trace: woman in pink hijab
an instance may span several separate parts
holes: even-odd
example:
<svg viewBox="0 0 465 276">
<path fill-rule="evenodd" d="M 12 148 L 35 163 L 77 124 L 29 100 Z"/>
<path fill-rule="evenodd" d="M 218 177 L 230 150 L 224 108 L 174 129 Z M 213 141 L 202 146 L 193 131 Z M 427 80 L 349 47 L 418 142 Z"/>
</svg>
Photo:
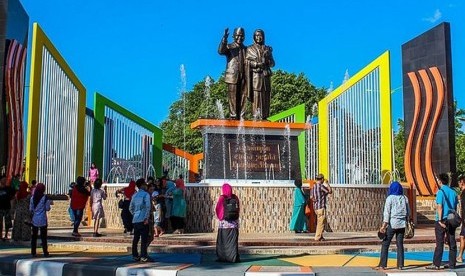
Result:
<svg viewBox="0 0 465 276">
<path fill-rule="evenodd" d="M 240 205 L 238 197 L 232 193 L 232 187 L 226 183 L 222 187 L 222 194 L 219 198 L 216 207 L 216 214 L 219 220 L 219 226 L 216 244 L 216 252 L 218 259 L 217 261 L 224 262 L 240 262 L 240 258 L 238 248 L 239 224 Z"/>
</svg>

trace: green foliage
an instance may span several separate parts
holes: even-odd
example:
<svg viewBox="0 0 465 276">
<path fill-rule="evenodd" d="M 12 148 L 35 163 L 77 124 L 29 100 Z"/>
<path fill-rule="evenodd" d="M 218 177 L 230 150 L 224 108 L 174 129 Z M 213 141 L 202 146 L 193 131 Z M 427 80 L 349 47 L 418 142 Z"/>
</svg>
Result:
<svg viewBox="0 0 465 276">
<path fill-rule="evenodd" d="M 399 127 L 397 132 L 394 132 L 394 160 L 395 168 L 399 173 L 400 177 L 399 181 L 406 181 L 405 174 L 404 164 L 405 146 L 406 142 L 405 131 L 404 122 L 402 119 L 398 119 L 397 123 L 398 127 Z"/>
<path fill-rule="evenodd" d="M 305 113 L 308 115 L 317 115 L 312 113 L 312 106 L 317 103 L 326 96 L 326 90 L 323 88 L 317 88 L 309 82 L 308 78 L 302 73 L 296 75 L 292 73 L 287 73 L 281 70 L 277 70 L 272 77 L 272 96 L 270 108 L 270 114 L 276 114 L 303 103 L 305 103 Z"/>
<path fill-rule="evenodd" d="M 203 151 L 201 132 L 190 129 L 190 124 L 200 118 L 221 118 L 217 103 L 217 100 L 223 108 L 222 112 L 225 118 L 229 118 L 229 104 L 227 96 L 227 87 L 222 78 L 217 81 L 211 80 L 210 86 L 206 85 L 206 80 L 201 81 L 194 85 L 192 91 L 187 91 L 176 101 L 171 105 L 168 117 L 161 125 L 163 132 L 163 142 L 185 150 L 190 153 L 195 154 Z M 276 114 L 300 104 L 305 103 L 306 109 L 306 114 L 311 114 L 312 106 L 320 100 L 326 95 L 326 90 L 322 88 L 317 88 L 310 83 L 303 73 L 297 75 L 279 70 L 272 75 L 272 96 L 270 110 L 270 114 Z M 251 108 L 248 102 L 248 111 L 245 119 L 251 119 Z"/>
</svg>

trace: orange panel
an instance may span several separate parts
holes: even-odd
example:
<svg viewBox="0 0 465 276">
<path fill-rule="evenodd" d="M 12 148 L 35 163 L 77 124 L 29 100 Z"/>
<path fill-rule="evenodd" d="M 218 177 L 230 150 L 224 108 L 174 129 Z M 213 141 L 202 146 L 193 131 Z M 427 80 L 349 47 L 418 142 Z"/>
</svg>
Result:
<svg viewBox="0 0 465 276">
<path fill-rule="evenodd" d="M 415 167 L 415 173 L 416 179 L 420 186 L 426 187 L 428 195 L 432 194 L 432 189 L 431 191 L 429 184 L 425 180 L 423 176 L 423 171 L 422 169 L 423 165 L 421 161 L 423 140 L 429 120 L 432 108 L 432 97 L 433 99 L 432 91 L 432 87 L 431 82 L 426 71 L 423 69 L 418 71 L 422 80 L 425 88 L 426 102 L 424 114 L 421 127 L 418 136 L 415 151 L 415 159 L 414 163 Z M 421 195 L 426 195 L 425 193 Z"/>
<path fill-rule="evenodd" d="M 408 183 L 412 183 L 416 185 L 418 190 L 421 195 L 425 194 L 429 194 L 428 190 L 425 186 L 421 186 L 417 181 L 415 181 L 414 175 L 412 170 L 411 161 L 413 149 L 413 145 L 416 128 L 418 123 L 421 104 L 421 100 L 420 87 L 417 77 L 414 72 L 409 72 L 408 75 L 413 86 L 414 93 L 415 99 L 414 116 L 413 121 L 408 138 L 406 145 L 405 157 L 404 158 L 404 165 L 406 176 Z"/>
<path fill-rule="evenodd" d="M 304 130 L 312 128 L 310 124 L 300 123 L 286 123 L 280 122 L 258 121 L 250 121 L 228 120 L 223 120 L 203 119 L 199 119 L 191 124 L 191 128 L 194 129 L 205 127 L 213 127 L 218 126 L 216 127 L 236 128 L 242 126 L 248 128 L 257 128 L 280 129 L 285 129 L 287 124 L 291 130 Z"/>
<path fill-rule="evenodd" d="M 432 124 L 427 139 L 425 160 L 426 172 L 430 189 L 433 191 L 437 189 L 437 184 L 436 180 L 432 166 L 432 147 L 434 139 L 436 128 L 440 118 L 442 112 L 442 108 L 444 100 L 444 86 L 440 72 L 437 67 L 431 67 L 430 70 L 432 74 L 436 84 L 437 98 L 435 111 Z"/>
</svg>

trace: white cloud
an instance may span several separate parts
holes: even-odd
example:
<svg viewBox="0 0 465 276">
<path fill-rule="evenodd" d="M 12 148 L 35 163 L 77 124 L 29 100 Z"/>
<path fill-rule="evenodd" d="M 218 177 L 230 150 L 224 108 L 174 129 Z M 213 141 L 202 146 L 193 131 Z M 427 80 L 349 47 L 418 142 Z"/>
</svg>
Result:
<svg viewBox="0 0 465 276">
<path fill-rule="evenodd" d="M 441 20 L 442 14 L 439 9 L 436 9 L 433 16 L 431 17 L 424 18 L 421 20 L 426 21 L 427 21 L 431 23 L 433 23 L 437 22 L 440 18 Z"/>
</svg>

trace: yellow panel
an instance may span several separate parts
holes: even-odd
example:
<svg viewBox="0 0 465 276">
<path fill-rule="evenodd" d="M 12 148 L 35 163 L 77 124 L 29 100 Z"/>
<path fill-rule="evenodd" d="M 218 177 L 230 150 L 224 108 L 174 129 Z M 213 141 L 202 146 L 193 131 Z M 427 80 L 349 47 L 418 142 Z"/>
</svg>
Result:
<svg viewBox="0 0 465 276">
<path fill-rule="evenodd" d="M 381 141 L 381 169 L 383 172 L 388 171 L 392 171 L 393 166 L 392 145 L 392 129 L 391 102 L 390 79 L 390 66 L 389 51 L 387 51 L 373 61 L 343 84 L 337 88 L 323 99 L 319 103 L 319 163 L 320 172 L 329 177 L 329 136 L 328 107 L 329 103 L 341 95 L 375 69 L 379 67 L 380 87 L 380 107 Z M 383 179 L 383 183 L 386 183 L 387 179 Z"/>
<path fill-rule="evenodd" d="M 30 182 L 31 180 L 36 178 L 37 170 L 38 133 L 38 132 L 41 92 L 42 58 L 42 54 L 44 47 L 51 54 L 57 63 L 79 92 L 77 132 L 76 165 L 76 175 L 83 175 L 83 170 L 85 126 L 86 90 L 84 86 L 46 35 L 37 23 L 33 23 L 32 45 L 30 82 L 28 114 L 28 125 L 26 152 L 26 181 Z"/>
<path fill-rule="evenodd" d="M 367 266 L 376 267 L 379 263 L 379 257 L 370 257 L 360 256 L 356 256 L 351 260 L 344 266 L 355 267 Z M 421 261 L 404 259 L 404 266 L 418 266 L 428 264 L 432 263 L 429 261 Z M 390 267 L 396 267 L 397 263 L 396 265 L 397 260 L 394 258 L 389 258 L 388 261 L 387 266 Z"/>
<path fill-rule="evenodd" d="M 283 258 L 279 259 L 281 260 L 298 265 L 303 266 L 334 266 L 338 267 L 342 266 L 350 260 L 354 256 L 350 255 L 335 254 L 333 255 L 310 255 L 295 257 Z"/>
</svg>

